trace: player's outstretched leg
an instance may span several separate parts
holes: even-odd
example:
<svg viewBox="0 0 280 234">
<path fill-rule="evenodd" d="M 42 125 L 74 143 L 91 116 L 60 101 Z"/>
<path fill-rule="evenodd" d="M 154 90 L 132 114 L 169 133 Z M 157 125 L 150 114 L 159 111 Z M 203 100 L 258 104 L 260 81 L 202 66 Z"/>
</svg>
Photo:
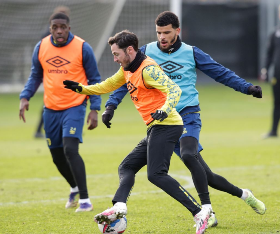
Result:
<svg viewBox="0 0 280 234">
<path fill-rule="evenodd" d="M 265 214 L 266 210 L 265 204 L 261 201 L 256 198 L 255 197 L 252 192 L 248 189 L 244 189 L 243 191 L 247 192 L 247 198 L 244 199 L 245 203 L 250 206 L 251 206 L 253 210 L 257 213 L 262 215 Z"/>
<path fill-rule="evenodd" d="M 194 216 L 194 220 L 196 224 L 196 234 L 203 234 L 205 231 L 206 230 L 208 221 L 211 214 L 211 209 L 204 207 L 203 207 L 199 213 L 198 213 Z"/>
<path fill-rule="evenodd" d="M 119 219 L 123 217 L 127 214 L 127 208 L 126 203 L 120 202 L 118 202 L 114 204 L 114 206 L 106 210 L 99 214 L 95 215 L 94 220 L 95 222 L 100 224 L 103 223 L 109 224 L 117 219 Z"/>
</svg>

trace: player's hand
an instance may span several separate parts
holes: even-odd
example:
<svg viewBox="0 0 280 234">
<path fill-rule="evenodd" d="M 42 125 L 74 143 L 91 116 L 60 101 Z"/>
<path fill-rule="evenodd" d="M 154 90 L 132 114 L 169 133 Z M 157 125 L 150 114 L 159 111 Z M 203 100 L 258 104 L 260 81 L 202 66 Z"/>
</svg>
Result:
<svg viewBox="0 0 280 234">
<path fill-rule="evenodd" d="M 155 113 L 151 113 L 152 118 L 155 120 L 159 120 L 161 122 L 168 117 L 167 113 L 165 111 L 161 110 L 156 110 L 156 111 Z"/>
<path fill-rule="evenodd" d="M 63 83 L 65 85 L 64 88 L 69 89 L 75 92 L 80 93 L 82 90 L 83 89 L 78 82 L 76 82 L 69 80 L 64 80 Z"/>
<path fill-rule="evenodd" d="M 260 98 L 262 98 L 262 90 L 260 86 L 250 86 L 248 89 L 248 94 L 253 95 L 253 97 Z"/>
<path fill-rule="evenodd" d="M 98 125 L 98 112 L 95 110 L 91 110 L 88 115 L 87 122 L 87 123 L 89 126 L 88 125 L 88 130 L 90 130 L 95 129 Z"/>
<path fill-rule="evenodd" d="M 107 106 L 105 111 L 103 112 L 102 117 L 102 122 L 108 127 L 106 128 L 110 128 L 111 123 L 110 122 L 114 115 L 114 113 L 115 107 L 112 105 L 108 105 L 110 106 Z"/>
<path fill-rule="evenodd" d="M 25 117 L 25 110 L 27 110 L 28 112 L 29 108 L 29 102 L 26 98 L 22 98 L 20 101 L 20 105 L 19 118 L 20 120 L 23 119 L 23 122 L 26 122 Z"/>
</svg>

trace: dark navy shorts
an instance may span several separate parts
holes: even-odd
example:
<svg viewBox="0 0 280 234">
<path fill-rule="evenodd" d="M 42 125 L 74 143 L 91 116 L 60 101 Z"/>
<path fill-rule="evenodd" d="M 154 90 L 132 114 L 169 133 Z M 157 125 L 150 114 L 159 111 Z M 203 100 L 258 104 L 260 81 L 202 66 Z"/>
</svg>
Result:
<svg viewBox="0 0 280 234">
<path fill-rule="evenodd" d="M 202 151 L 203 149 L 199 142 L 199 137 L 201 129 L 201 125 L 200 113 L 189 113 L 181 115 L 183 122 L 183 132 L 180 138 L 180 139 L 184 137 L 188 137 L 188 136 L 196 138 L 198 142 L 198 152 Z M 179 156 L 180 156 L 180 142 L 178 142 L 175 146 L 174 152 Z"/>
<path fill-rule="evenodd" d="M 81 143 L 83 142 L 82 137 L 84 122 L 86 111 L 86 106 L 84 104 L 74 107 L 61 111 L 57 111 L 46 108 L 44 108 L 43 118 L 44 120 L 44 126 L 46 137 L 47 142 L 50 149 L 55 148 L 59 148 L 63 147 L 63 137 L 69 137 L 78 138 Z"/>
</svg>

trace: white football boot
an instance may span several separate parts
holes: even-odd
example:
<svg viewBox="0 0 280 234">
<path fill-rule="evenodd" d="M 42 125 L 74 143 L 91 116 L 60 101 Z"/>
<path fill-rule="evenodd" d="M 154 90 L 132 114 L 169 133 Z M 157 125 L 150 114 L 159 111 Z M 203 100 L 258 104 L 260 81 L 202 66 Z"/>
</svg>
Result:
<svg viewBox="0 0 280 234">
<path fill-rule="evenodd" d="M 211 209 L 209 208 L 203 207 L 199 213 L 198 213 L 194 216 L 194 220 L 196 224 L 196 234 L 203 234 L 205 231 L 207 227 L 208 220 L 211 214 Z"/>
<path fill-rule="evenodd" d="M 211 212 L 211 213 L 207 223 L 207 228 L 217 227 L 216 226 L 218 225 L 218 221 L 215 215 L 215 211 L 214 213 L 212 209 Z M 193 227 L 196 227 L 196 225 L 195 223 Z"/>
<path fill-rule="evenodd" d="M 126 203 L 120 202 L 116 202 L 114 206 L 106 210 L 99 214 L 95 215 L 94 220 L 96 223 L 101 224 L 105 224 L 103 223 L 109 224 L 117 219 L 119 219 L 123 217 L 127 214 L 127 208 Z"/>
</svg>

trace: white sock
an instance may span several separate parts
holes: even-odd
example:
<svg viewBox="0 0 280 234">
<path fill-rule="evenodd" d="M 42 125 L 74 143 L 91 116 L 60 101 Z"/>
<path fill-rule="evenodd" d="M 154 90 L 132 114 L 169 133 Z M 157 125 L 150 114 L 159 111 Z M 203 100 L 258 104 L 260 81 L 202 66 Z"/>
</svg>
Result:
<svg viewBox="0 0 280 234">
<path fill-rule="evenodd" d="M 73 188 L 70 188 L 70 192 L 72 193 L 77 192 L 79 192 L 79 190 L 77 186 Z"/>
<path fill-rule="evenodd" d="M 123 209 L 127 209 L 126 203 L 122 202 L 116 202 L 114 206 L 117 206 Z"/>
<path fill-rule="evenodd" d="M 243 192 L 241 198 L 242 199 L 244 200 L 248 198 L 248 194 L 246 190 L 242 189 Z"/>
<path fill-rule="evenodd" d="M 205 204 L 201 206 L 203 207 L 201 208 L 207 208 L 212 210 L 212 208 L 211 204 Z"/>
<path fill-rule="evenodd" d="M 79 204 L 83 203 L 87 203 L 91 204 L 91 202 L 89 198 L 85 199 L 79 199 Z"/>
</svg>

